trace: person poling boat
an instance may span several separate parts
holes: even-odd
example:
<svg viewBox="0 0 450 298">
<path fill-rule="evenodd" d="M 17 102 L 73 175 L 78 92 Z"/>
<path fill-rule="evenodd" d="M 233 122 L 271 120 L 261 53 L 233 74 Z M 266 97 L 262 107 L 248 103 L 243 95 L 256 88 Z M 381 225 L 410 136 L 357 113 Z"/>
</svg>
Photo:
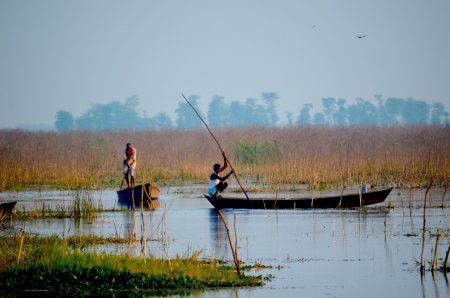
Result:
<svg viewBox="0 0 450 298">
<path fill-rule="evenodd" d="M 192 104 L 188 101 L 186 97 L 182 94 L 183 97 L 188 104 L 204 124 L 210 134 L 218 146 L 221 151 L 224 158 L 224 164 L 227 164 L 227 159 L 223 150 L 219 142 L 211 131 L 207 124 L 196 110 Z M 251 208 L 253 208 L 252 203 L 249 198 L 247 194 L 239 180 L 238 177 L 235 172 L 233 167 L 230 162 L 230 166 L 232 170 L 230 173 L 233 173 L 235 177 L 236 181 L 245 195 L 248 202 Z M 219 178 L 219 182 L 218 183 L 215 178 L 213 182 L 211 180 L 212 176 L 211 174 L 208 190 L 213 190 L 212 185 L 216 188 L 216 192 L 217 190 L 216 185 L 220 183 L 227 179 L 221 180 Z M 224 189 L 229 185 L 227 183 Z M 225 177 L 228 178 L 229 174 Z M 220 166 L 219 164 L 219 168 L 220 170 Z"/>
<path fill-rule="evenodd" d="M 221 165 L 217 163 L 213 165 L 213 171 L 210 176 L 208 188 L 208 192 L 210 196 L 222 197 L 218 194 L 222 192 L 228 187 L 228 183 L 224 180 L 228 179 L 230 175 L 235 173 L 234 169 L 231 170 L 226 176 L 222 177 L 218 174 L 223 171 L 227 168 L 228 164 L 227 159 L 224 152 L 222 152 L 222 155 L 224 160 L 224 164 L 222 167 Z"/>
<path fill-rule="evenodd" d="M 126 180 L 128 188 L 130 188 L 134 187 L 134 181 L 137 157 L 137 153 L 136 150 L 131 143 L 127 143 L 124 151 L 123 170 L 124 175 L 125 175 L 124 179 Z"/>
</svg>

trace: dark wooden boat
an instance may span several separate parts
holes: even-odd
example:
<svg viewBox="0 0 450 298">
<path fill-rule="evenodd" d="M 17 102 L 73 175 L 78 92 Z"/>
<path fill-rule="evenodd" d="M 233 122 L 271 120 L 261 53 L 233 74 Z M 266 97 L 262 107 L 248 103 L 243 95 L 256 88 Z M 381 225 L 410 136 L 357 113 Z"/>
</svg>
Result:
<svg viewBox="0 0 450 298">
<path fill-rule="evenodd" d="M 144 186 L 140 185 L 136 186 L 132 188 L 128 188 L 117 191 L 118 196 L 119 200 L 119 205 L 126 206 L 129 208 L 133 207 L 133 200 L 135 207 L 139 208 L 142 197 L 143 199 L 144 207 L 156 208 L 159 203 L 154 201 L 157 201 L 159 196 L 160 191 L 158 187 L 147 182 Z"/>
<path fill-rule="evenodd" d="M 294 209 L 317 208 L 348 208 L 372 205 L 383 202 L 391 192 L 392 188 L 385 189 L 361 193 L 347 194 L 333 196 L 329 196 L 302 198 L 251 198 L 248 201 L 246 198 L 222 197 L 223 198 L 204 195 L 213 206 L 217 209 L 235 208 L 236 209 Z"/>
<path fill-rule="evenodd" d="M 17 202 L 15 201 L 11 201 L 13 202 L 6 202 L 0 203 L 0 219 L 2 219 L 10 214 L 13 210 Z"/>
</svg>

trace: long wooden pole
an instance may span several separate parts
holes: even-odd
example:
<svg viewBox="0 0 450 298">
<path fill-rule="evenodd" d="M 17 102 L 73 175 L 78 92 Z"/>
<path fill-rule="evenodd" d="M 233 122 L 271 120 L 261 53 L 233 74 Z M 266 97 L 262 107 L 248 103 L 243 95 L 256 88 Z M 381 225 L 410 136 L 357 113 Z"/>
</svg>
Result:
<svg viewBox="0 0 450 298">
<path fill-rule="evenodd" d="M 215 141 L 222 153 L 224 153 L 224 155 L 228 164 L 230 165 L 230 167 L 233 171 L 235 178 L 239 185 L 241 189 L 245 195 L 251 206 L 251 208 L 253 208 L 252 204 L 247 194 L 239 180 L 236 174 L 232 165 L 229 160 L 226 156 L 219 142 L 212 132 L 207 124 L 200 115 L 195 108 L 188 100 L 184 95 L 183 93 L 182 95 L 183 97 L 188 104 L 194 111 L 200 119 L 203 122 L 207 129 L 210 134 Z"/>
<path fill-rule="evenodd" d="M 218 212 L 224 224 L 226 229 L 229 242 L 231 250 L 232 250 L 233 258 L 235 264 L 236 270 L 238 275 L 240 275 L 240 264 L 237 253 L 237 237 L 236 235 L 235 237 L 236 241 L 234 247 L 233 244 L 232 239 L 230 235 L 230 231 L 226 221 L 221 211 L 219 209 Z M 234 225 L 235 232 L 235 236 L 236 234 L 236 225 Z M 235 221 L 236 217 L 234 214 L 234 219 Z"/>
<path fill-rule="evenodd" d="M 431 188 L 433 184 L 433 180 L 432 177 L 428 185 L 427 189 L 425 193 L 424 203 L 423 218 L 423 229 L 422 246 L 421 259 L 420 270 L 422 276 L 424 274 L 425 266 L 425 260 L 424 251 L 425 247 L 426 231 L 426 211 L 427 197 L 428 193 Z"/>
</svg>

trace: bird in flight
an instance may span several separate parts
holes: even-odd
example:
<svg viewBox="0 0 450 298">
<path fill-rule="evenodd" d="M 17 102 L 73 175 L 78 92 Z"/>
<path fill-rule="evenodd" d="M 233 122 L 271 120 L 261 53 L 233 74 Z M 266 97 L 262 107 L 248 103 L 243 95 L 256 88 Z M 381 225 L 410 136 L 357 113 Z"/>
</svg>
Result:
<svg viewBox="0 0 450 298">
<path fill-rule="evenodd" d="M 367 36 L 365 35 L 357 35 L 355 36 L 359 39 L 365 38 Z"/>
</svg>

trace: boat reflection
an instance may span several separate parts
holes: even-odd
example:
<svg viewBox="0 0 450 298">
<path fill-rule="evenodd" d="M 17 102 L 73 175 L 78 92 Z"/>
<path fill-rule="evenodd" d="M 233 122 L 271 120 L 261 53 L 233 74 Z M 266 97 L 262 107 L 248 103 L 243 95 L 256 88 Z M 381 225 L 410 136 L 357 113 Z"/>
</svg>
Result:
<svg viewBox="0 0 450 298">
<path fill-rule="evenodd" d="M 126 207 L 127 209 L 140 209 L 141 207 L 141 199 L 139 196 L 138 198 L 134 198 L 134 200 L 131 198 L 119 198 L 118 201 L 118 205 L 121 207 Z M 160 204 L 159 200 L 155 199 L 145 199 L 145 197 L 142 205 L 144 209 L 149 210 L 155 210 Z M 134 204 L 134 208 L 133 207 Z"/>
</svg>

